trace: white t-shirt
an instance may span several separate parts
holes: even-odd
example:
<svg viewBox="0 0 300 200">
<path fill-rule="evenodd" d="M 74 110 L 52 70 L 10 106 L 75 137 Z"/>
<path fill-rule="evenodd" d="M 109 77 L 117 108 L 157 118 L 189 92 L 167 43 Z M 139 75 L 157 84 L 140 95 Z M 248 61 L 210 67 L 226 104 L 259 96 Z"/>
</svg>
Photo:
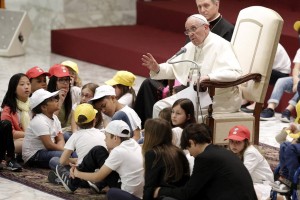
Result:
<svg viewBox="0 0 300 200">
<path fill-rule="evenodd" d="M 104 132 L 100 131 L 101 130 L 94 128 L 90 128 L 92 129 L 81 129 L 72 134 L 70 138 L 68 140 L 64 147 L 65 149 L 75 151 L 75 149 L 78 156 L 77 164 L 81 163 L 84 157 L 94 146 L 96 146 L 100 145 L 105 147 L 106 149 L 105 136 Z"/>
<path fill-rule="evenodd" d="M 141 147 L 134 139 L 130 139 L 123 142 L 118 146 L 113 149 L 110 153 L 104 164 L 105 165 L 118 173 L 121 179 L 122 184 L 121 189 L 130 193 L 140 198 L 143 196 L 144 176 L 143 159 Z"/>
<path fill-rule="evenodd" d="M 291 70 L 291 61 L 286 51 L 283 46 L 279 43 L 277 49 L 272 68 L 274 70 L 276 70 L 282 73 L 289 74 L 290 74 Z"/>
<path fill-rule="evenodd" d="M 300 47 L 297 51 L 293 61 L 293 63 L 300 63 Z"/>
<path fill-rule="evenodd" d="M 250 174 L 254 184 L 254 186 L 257 192 L 261 195 L 261 199 L 264 200 L 268 199 L 271 190 L 271 186 L 269 186 L 268 182 L 274 182 L 274 178 L 273 173 L 267 161 L 253 145 L 251 145 L 245 150 L 244 155 L 244 164 L 245 166 L 248 170 Z"/>
<path fill-rule="evenodd" d="M 141 129 L 141 120 L 137 114 L 133 109 L 126 105 L 119 111 L 123 111 L 127 116 L 130 122 L 131 127 L 134 132 L 137 128 Z M 108 115 L 103 114 L 103 119 L 105 122 L 105 124 L 107 124 L 111 121 L 111 117 L 107 116 Z"/>
<path fill-rule="evenodd" d="M 130 107 L 132 107 L 132 103 L 133 97 L 131 93 L 127 93 L 125 94 L 118 99 L 118 102 L 124 105 L 126 105 Z"/>
<path fill-rule="evenodd" d="M 172 143 L 178 147 L 180 148 L 180 145 L 181 137 L 183 129 L 179 127 L 175 127 L 173 128 L 172 129 Z"/>
<path fill-rule="evenodd" d="M 25 163 L 26 162 L 37 152 L 37 151 L 42 149 L 46 149 L 42 142 L 40 138 L 40 136 L 46 135 L 50 136 L 53 143 L 55 143 L 55 137 L 59 134 L 57 133 L 62 133 L 62 130 L 60 122 L 56 115 L 53 115 L 53 119 L 48 118 L 47 116 L 41 113 L 42 114 L 38 114 L 31 120 L 29 125 L 26 131 L 23 143 L 22 150 L 22 157 Z"/>
</svg>

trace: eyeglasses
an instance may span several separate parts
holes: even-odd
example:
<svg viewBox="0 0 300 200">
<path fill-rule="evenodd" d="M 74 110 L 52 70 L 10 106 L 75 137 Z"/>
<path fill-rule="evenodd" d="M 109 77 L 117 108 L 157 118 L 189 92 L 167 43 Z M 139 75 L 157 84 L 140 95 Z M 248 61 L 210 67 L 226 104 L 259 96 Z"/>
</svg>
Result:
<svg viewBox="0 0 300 200">
<path fill-rule="evenodd" d="M 197 27 L 193 26 L 189 29 L 188 29 L 185 31 L 184 32 L 185 35 L 189 35 L 190 33 L 194 33 L 197 29 L 204 25 L 205 24 L 201 24 L 201 25 Z"/>
<path fill-rule="evenodd" d="M 69 84 L 70 82 L 70 77 L 66 77 L 64 78 L 58 78 L 57 81 L 62 84 Z"/>
</svg>

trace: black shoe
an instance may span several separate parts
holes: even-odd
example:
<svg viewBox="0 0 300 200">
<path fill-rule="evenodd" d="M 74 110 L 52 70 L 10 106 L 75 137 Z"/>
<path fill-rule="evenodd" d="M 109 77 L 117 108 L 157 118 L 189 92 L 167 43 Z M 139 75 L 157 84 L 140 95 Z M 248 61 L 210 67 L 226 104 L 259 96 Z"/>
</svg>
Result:
<svg viewBox="0 0 300 200">
<path fill-rule="evenodd" d="M 253 113 L 254 111 L 255 110 L 249 109 L 246 107 L 242 107 L 239 109 L 243 112 L 248 113 Z"/>
<path fill-rule="evenodd" d="M 241 108 L 245 108 L 250 105 L 252 104 L 250 102 L 246 102 L 248 103 L 241 105 Z"/>
<path fill-rule="evenodd" d="M 103 188 L 104 188 L 108 185 L 103 181 L 95 183 L 93 183 L 89 181 L 87 181 L 90 187 L 94 192 L 99 193 L 104 193 L 106 192 L 102 192 Z"/>
<path fill-rule="evenodd" d="M 285 109 L 282 113 L 280 120 L 283 122 L 287 123 L 291 123 L 290 122 L 291 111 L 290 111 L 287 109 Z"/>
<path fill-rule="evenodd" d="M 48 173 L 48 181 L 51 183 L 55 184 L 62 185 L 62 183 L 55 172 L 52 170 Z"/>
<path fill-rule="evenodd" d="M 69 173 L 63 166 L 57 165 L 56 168 L 56 174 L 65 188 L 69 193 L 73 193 L 78 187 L 74 186 L 72 183 L 72 181 L 70 177 L 69 178 Z"/>
<path fill-rule="evenodd" d="M 22 167 L 16 160 L 12 160 L 8 162 L 7 165 L 7 169 L 11 171 L 18 172 L 22 171 Z"/>
<path fill-rule="evenodd" d="M 267 108 L 263 110 L 260 115 L 260 120 L 266 121 L 271 120 L 275 120 L 275 112 L 274 110 L 270 108 Z"/>
</svg>

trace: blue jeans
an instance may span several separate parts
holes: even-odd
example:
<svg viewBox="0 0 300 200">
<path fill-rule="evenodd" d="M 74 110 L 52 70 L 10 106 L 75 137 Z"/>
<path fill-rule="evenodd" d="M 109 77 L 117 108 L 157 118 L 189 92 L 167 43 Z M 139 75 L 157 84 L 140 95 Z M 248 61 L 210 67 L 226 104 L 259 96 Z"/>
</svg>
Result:
<svg viewBox="0 0 300 200">
<path fill-rule="evenodd" d="M 277 105 L 278 105 L 281 98 L 284 92 L 290 93 L 294 92 L 292 91 L 293 87 L 293 78 L 291 77 L 286 77 L 278 79 L 274 87 L 270 98 L 268 101 L 268 103 L 274 103 Z M 295 107 L 298 99 L 298 94 L 297 91 L 291 100 L 290 98 L 289 104 Z"/>
<path fill-rule="evenodd" d="M 300 167 L 299 159 L 300 155 L 300 145 L 299 143 L 293 144 L 289 142 L 285 142 L 280 145 L 279 159 L 280 163 L 280 174 L 284 177 L 291 181 L 293 181 L 293 178 L 294 174 L 298 167 Z"/>
<path fill-rule="evenodd" d="M 60 161 L 60 157 L 52 157 L 49 162 L 49 165 L 50 169 L 54 170 L 54 171 L 56 170 L 56 166 L 60 164 L 59 159 Z M 72 158 L 76 158 L 78 157 L 76 152 L 73 152 L 71 155 Z"/>
<path fill-rule="evenodd" d="M 51 158 L 56 157 L 60 157 L 62 155 L 63 151 L 51 151 L 44 149 L 37 151 L 27 162 L 29 166 L 34 167 L 49 168 L 49 162 Z"/>
</svg>

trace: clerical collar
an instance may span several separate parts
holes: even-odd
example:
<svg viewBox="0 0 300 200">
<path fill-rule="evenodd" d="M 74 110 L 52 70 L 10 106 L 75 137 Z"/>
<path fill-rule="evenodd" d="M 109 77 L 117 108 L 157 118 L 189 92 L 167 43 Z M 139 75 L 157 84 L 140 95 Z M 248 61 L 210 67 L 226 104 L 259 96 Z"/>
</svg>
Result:
<svg viewBox="0 0 300 200">
<path fill-rule="evenodd" d="M 219 14 L 219 16 L 213 20 L 209 22 L 210 26 L 209 24 L 210 29 L 213 29 L 216 24 L 222 19 L 222 15 Z"/>
</svg>

